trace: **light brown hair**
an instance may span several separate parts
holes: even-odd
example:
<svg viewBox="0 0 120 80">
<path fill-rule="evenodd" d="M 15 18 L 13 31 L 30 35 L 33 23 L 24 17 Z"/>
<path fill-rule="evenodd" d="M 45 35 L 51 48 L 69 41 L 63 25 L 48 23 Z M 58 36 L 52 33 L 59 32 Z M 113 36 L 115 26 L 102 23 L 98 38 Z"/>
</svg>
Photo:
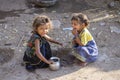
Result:
<svg viewBox="0 0 120 80">
<path fill-rule="evenodd" d="M 37 16 L 34 20 L 33 23 L 32 27 L 33 25 L 33 31 L 34 33 L 36 29 L 41 26 L 48 24 L 48 29 L 51 29 L 52 27 L 51 21 L 50 18 L 46 17 L 48 16 L 42 15 Z"/>
</svg>

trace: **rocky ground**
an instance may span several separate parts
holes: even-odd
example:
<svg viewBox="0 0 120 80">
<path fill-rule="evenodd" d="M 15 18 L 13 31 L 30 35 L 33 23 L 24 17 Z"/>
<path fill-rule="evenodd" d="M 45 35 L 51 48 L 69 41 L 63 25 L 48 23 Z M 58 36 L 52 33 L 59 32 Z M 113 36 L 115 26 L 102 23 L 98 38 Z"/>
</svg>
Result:
<svg viewBox="0 0 120 80">
<path fill-rule="evenodd" d="M 80 0 L 60 0 L 57 4 L 53 6 L 48 8 L 44 8 L 36 7 L 32 4 L 32 5 L 28 4 L 25 0 L 0 0 L 0 80 L 97 80 L 119 80 L 120 76 L 120 34 L 120 12 L 119 8 L 115 7 L 113 4 L 108 7 L 108 5 L 112 0 Z M 25 70 L 24 66 L 22 63 L 22 59 L 23 55 L 26 45 L 26 43 L 29 38 L 31 34 L 31 26 L 35 16 L 40 15 L 38 14 L 43 14 L 49 16 L 51 19 L 53 23 L 53 28 L 50 32 L 49 35 L 55 39 L 63 43 L 64 43 L 64 47 L 61 47 L 57 45 L 51 44 L 52 45 L 52 49 L 54 52 L 53 56 L 57 56 L 60 57 L 61 61 L 61 68 L 57 71 L 51 71 L 49 68 L 45 69 L 39 69 L 32 73 Z M 69 28 L 71 27 L 70 23 L 71 15 L 74 13 L 78 13 L 76 12 L 81 12 L 87 14 L 90 19 L 91 23 L 89 27 L 89 29 L 96 41 L 99 49 L 99 57 L 97 61 L 86 66 L 87 67 L 82 67 L 77 64 L 73 61 L 73 57 L 69 54 L 71 51 L 71 40 L 73 36 L 70 30 L 64 28 Z"/>
</svg>

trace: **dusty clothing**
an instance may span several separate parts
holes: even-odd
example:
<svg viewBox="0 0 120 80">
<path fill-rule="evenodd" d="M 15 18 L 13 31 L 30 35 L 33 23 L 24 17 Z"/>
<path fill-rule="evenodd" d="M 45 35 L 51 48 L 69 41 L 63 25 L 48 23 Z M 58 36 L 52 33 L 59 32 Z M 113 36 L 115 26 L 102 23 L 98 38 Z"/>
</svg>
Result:
<svg viewBox="0 0 120 80">
<path fill-rule="evenodd" d="M 94 62 L 97 58 L 98 53 L 98 49 L 96 43 L 93 38 L 89 31 L 88 31 L 86 27 L 85 30 L 84 28 L 80 34 L 79 33 L 79 38 L 81 42 L 84 46 L 81 46 L 77 44 L 74 45 L 74 49 L 76 51 L 72 54 L 79 59 L 84 62 Z"/>
<path fill-rule="evenodd" d="M 48 66 L 49 65 L 45 63 L 39 59 L 35 53 L 35 40 L 38 39 L 40 40 L 40 51 L 44 57 L 48 60 L 49 60 L 52 55 L 51 53 L 51 49 L 49 44 L 45 38 L 40 36 L 39 34 L 35 33 L 31 36 L 31 37 L 29 41 L 28 42 L 27 48 L 24 54 L 24 55 L 23 59 L 25 63 L 30 65 L 39 66 L 40 68 Z"/>
</svg>

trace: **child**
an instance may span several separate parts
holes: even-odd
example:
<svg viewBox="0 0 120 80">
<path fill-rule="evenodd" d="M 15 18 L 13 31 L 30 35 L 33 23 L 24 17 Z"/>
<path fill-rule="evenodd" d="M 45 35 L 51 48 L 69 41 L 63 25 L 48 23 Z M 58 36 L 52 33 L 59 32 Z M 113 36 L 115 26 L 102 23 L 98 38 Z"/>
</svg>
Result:
<svg viewBox="0 0 120 80">
<path fill-rule="evenodd" d="M 87 16 L 81 13 L 77 13 L 79 14 L 75 14 L 71 19 L 72 29 L 73 27 L 72 33 L 74 36 L 72 43 L 73 43 L 74 47 L 76 52 L 73 53 L 73 55 L 81 61 L 81 65 L 84 66 L 88 63 L 93 62 L 97 59 L 98 51 L 96 44 L 91 34 L 88 30 L 87 28 L 89 24 L 89 20 L 88 20 Z"/>
<path fill-rule="evenodd" d="M 48 42 L 48 41 L 51 42 L 58 44 L 62 46 L 62 44 L 54 40 L 47 35 L 48 31 L 51 27 L 51 23 L 50 19 L 46 16 L 42 15 L 44 16 L 40 16 L 36 17 L 33 23 L 33 33 L 30 39 L 29 39 L 27 47 L 24 54 L 23 61 L 24 61 L 26 65 L 26 69 L 30 71 L 33 71 L 37 68 L 41 68 L 48 67 L 50 63 L 51 65 L 52 61 L 49 60 L 52 55 L 50 46 Z"/>
</svg>

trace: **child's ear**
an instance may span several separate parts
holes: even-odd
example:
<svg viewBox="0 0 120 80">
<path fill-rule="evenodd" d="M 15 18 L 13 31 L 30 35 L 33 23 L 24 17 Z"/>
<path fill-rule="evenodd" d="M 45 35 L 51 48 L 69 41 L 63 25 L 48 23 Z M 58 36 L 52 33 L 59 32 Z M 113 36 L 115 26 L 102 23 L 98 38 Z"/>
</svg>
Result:
<svg viewBox="0 0 120 80">
<path fill-rule="evenodd" d="M 82 26 L 86 26 L 85 23 L 82 23 Z"/>
</svg>

